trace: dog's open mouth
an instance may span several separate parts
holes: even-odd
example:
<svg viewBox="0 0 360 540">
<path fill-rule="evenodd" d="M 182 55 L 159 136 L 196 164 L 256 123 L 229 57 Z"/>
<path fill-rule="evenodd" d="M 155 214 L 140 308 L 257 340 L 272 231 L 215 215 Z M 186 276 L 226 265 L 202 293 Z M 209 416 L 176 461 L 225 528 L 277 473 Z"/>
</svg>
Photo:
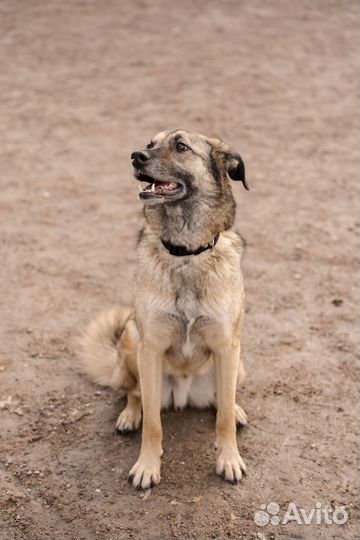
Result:
<svg viewBox="0 0 360 540">
<path fill-rule="evenodd" d="M 145 182 L 149 183 L 143 188 L 139 183 L 139 198 L 145 200 L 143 199 L 164 198 L 170 198 L 180 194 L 184 191 L 184 186 L 178 182 L 174 182 L 162 181 L 155 179 L 150 176 L 140 172 L 141 171 L 136 170 L 135 173 L 136 178 L 141 182 Z"/>
</svg>

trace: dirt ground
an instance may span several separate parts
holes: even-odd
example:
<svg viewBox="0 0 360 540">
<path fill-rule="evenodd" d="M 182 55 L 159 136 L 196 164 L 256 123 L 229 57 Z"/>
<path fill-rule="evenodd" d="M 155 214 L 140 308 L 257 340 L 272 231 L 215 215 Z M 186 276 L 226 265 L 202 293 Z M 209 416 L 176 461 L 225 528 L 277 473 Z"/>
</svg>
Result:
<svg viewBox="0 0 360 540">
<path fill-rule="evenodd" d="M 358 537 L 357 416 L 357 274 L 358 228 L 357 2 L 350 0 L 275 0 L 126 1 L 74 0 L 3 0 L 0 5 L 1 25 L 1 213 L 0 246 L 1 320 L 0 399 L 1 443 L 0 539 L 127 539 L 254 538 L 351 539 Z M 160 129 L 181 127 L 221 136 L 243 154 L 251 192 L 233 186 L 238 204 L 237 225 L 248 243 L 244 267 L 248 311 L 242 331 L 242 349 L 248 376 L 238 395 L 251 421 L 237 439 L 249 473 L 238 487 L 225 484 L 214 473 L 214 414 L 210 411 L 166 412 L 163 416 L 165 438 L 161 485 L 143 495 L 127 484 L 127 473 L 137 456 L 141 436 L 122 437 L 114 433 L 115 420 L 123 403 L 112 391 L 96 387 L 75 372 L 76 338 L 83 324 L 100 309 L 131 299 L 131 285 L 135 262 L 135 241 L 141 218 L 136 182 L 132 178 L 129 156 Z M 254 514 L 271 501 L 279 504 L 281 519 L 290 501 L 307 511 L 319 504 L 346 507 L 349 517 L 347 524 L 271 524 L 261 527 L 254 522 Z"/>
</svg>

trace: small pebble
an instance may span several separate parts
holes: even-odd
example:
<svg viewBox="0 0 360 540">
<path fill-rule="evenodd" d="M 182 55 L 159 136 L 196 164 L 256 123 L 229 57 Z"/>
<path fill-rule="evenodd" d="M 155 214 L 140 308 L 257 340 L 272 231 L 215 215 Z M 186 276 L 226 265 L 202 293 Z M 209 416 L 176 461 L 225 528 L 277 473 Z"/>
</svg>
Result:
<svg viewBox="0 0 360 540">
<path fill-rule="evenodd" d="M 12 396 L 10 396 L 5 400 L 0 400 L 0 410 L 3 409 L 7 409 L 12 403 Z"/>
<path fill-rule="evenodd" d="M 152 492 L 152 491 L 153 490 L 149 489 L 145 491 L 145 493 L 140 494 L 140 498 L 144 500 L 147 500 L 150 496 Z"/>
</svg>

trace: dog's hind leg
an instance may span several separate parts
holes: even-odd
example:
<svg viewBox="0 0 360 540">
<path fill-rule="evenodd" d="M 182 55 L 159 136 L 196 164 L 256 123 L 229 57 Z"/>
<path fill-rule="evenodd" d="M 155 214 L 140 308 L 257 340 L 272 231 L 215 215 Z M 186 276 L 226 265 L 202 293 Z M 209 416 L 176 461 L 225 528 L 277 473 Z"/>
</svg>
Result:
<svg viewBox="0 0 360 540">
<path fill-rule="evenodd" d="M 122 335 L 118 348 L 118 360 L 120 377 L 122 381 L 122 387 L 127 390 L 127 404 L 119 416 L 116 423 L 116 428 L 118 432 L 124 434 L 132 432 L 138 429 L 140 425 L 142 417 L 141 396 L 137 363 L 138 332 L 134 321 L 130 321 Z"/>
<path fill-rule="evenodd" d="M 140 425 L 142 416 L 141 404 L 141 400 L 139 386 L 138 384 L 136 388 L 128 392 L 127 397 L 127 403 L 125 407 L 118 417 L 116 424 L 116 429 L 122 434 L 126 434 L 134 431 L 138 429 Z"/>
<path fill-rule="evenodd" d="M 246 426 L 248 422 L 246 413 L 242 407 L 236 403 L 235 404 L 235 414 L 236 424 L 239 426 Z"/>
<path fill-rule="evenodd" d="M 235 414 L 236 424 L 239 426 L 246 426 L 248 422 L 247 420 L 247 416 L 244 410 L 241 406 L 236 403 L 235 406 Z M 245 377 L 245 372 L 242 360 L 240 355 L 239 360 L 238 366 L 237 381 L 237 386 L 239 386 L 243 381 Z"/>
</svg>

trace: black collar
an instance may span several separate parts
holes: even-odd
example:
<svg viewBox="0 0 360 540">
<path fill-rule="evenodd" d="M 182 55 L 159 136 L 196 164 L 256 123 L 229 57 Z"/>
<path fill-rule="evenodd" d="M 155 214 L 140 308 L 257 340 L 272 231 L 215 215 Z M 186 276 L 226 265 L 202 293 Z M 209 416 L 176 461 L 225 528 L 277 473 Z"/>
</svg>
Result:
<svg viewBox="0 0 360 540">
<path fill-rule="evenodd" d="M 209 244 L 200 247 L 193 251 L 187 250 L 185 246 L 179 245 L 175 245 L 168 241 L 161 239 L 162 244 L 168 251 L 171 255 L 178 256 L 183 256 L 198 255 L 203 252 L 209 250 L 211 251 L 215 246 L 218 241 L 220 232 L 218 233 Z"/>
</svg>

